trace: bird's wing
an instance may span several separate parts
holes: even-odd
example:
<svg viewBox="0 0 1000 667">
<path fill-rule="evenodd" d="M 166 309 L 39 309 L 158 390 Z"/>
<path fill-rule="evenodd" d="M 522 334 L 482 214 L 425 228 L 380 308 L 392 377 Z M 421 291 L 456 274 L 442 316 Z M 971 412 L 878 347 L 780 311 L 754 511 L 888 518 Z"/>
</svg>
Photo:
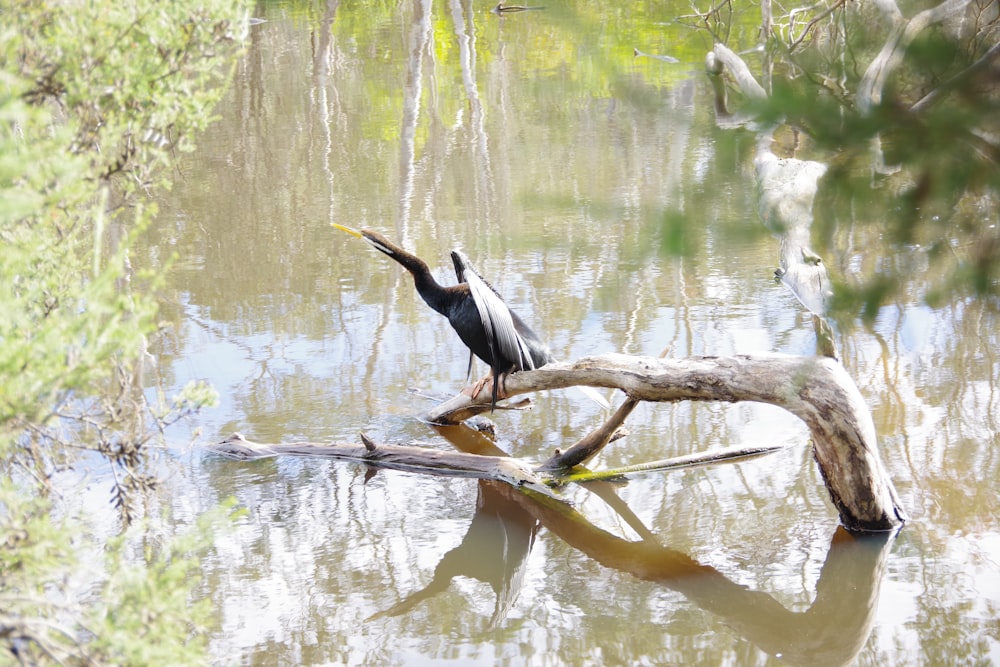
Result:
<svg viewBox="0 0 1000 667">
<path fill-rule="evenodd" d="M 466 282 L 464 256 L 456 250 L 452 254 L 453 265 L 454 265 L 457 280 L 460 284 Z M 471 349 L 470 350 L 467 372 L 466 383 L 469 382 L 472 376 L 473 365 L 475 356 Z"/>
<path fill-rule="evenodd" d="M 453 251 L 453 258 L 456 258 L 456 271 L 467 283 L 483 324 L 489 345 L 494 351 L 494 359 L 503 358 L 517 360 L 518 370 L 534 369 L 534 364 L 527 344 L 516 330 L 509 308 L 494 290 L 482 279 L 464 256 L 458 251 Z"/>
</svg>

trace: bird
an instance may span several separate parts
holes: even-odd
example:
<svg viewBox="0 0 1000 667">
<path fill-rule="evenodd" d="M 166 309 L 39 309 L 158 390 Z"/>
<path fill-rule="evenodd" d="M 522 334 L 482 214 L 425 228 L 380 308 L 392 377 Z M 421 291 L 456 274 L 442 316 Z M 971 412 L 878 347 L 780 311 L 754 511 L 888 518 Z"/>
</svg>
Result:
<svg viewBox="0 0 1000 667">
<path fill-rule="evenodd" d="M 475 397 L 491 378 L 493 385 L 491 410 L 495 410 L 497 400 L 501 395 L 503 378 L 510 373 L 536 369 L 554 361 L 548 346 L 519 316 L 510 309 L 496 290 L 480 276 L 466 256 L 459 250 L 452 251 L 451 256 L 458 281 L 458 285 L 444 286 L 437 282 L 426 263 L 418 257 L 398 246 L 379 233 L 369 229 L 356 229 L 332 222 L 333 227 L 365 240 L 376 249 L 392 258 L 411 274 L 416 290 L 425 303 L 446 318 L 470 352 L 490 366 L 490 373 L 473 387 L 469 394 Z M 609 403 L 591 387 L 580 387 L 591 399 L 607 409 Z"/>
</svg>

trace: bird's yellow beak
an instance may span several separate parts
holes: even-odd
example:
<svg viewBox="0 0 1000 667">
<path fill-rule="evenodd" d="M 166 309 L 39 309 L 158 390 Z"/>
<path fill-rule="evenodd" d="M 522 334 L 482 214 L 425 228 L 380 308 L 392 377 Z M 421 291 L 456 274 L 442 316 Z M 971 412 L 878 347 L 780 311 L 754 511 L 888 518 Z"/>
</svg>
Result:
<svg viewBox="0 0 1000 667">
<path fill-rule="evenodd" d="M 340 230 L 359 238 L 363 238 L 361 232 L 355 229 L 335 223 L 331 223 L 332 227 Z"/>
</svg>

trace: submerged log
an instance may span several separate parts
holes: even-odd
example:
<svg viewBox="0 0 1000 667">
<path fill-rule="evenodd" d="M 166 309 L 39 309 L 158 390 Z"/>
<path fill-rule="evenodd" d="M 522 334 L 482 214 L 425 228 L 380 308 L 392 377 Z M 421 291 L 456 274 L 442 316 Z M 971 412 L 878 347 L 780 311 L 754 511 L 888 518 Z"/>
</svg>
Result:
<svg viewBox="0 0 1000 667">
<path fill-rule="evenodd" d="M 878 454 L 874 423 L 861 394 L 843 366 L 834 359 L 773 354 L 667 359 L 610 354 L 583 358 L 571 363 L 555 363 L 536 370 L 516 373 L 507 377 L 504 388 L 507 396 L 579 385 L 622 389 L 630 399 L 657 402 L 673 402 L 685 400 L 734 402 L 749 401 L 766 403 L 785 408 L 803 420 L 810 429 L 815 456 L 832 501 L 844 526 L 853 531 L 893 530 L 906 520 L 906 515 Z M 463 394 L 443 403 L 425 416 L 432 422 L 450 423 L 490 409 L 490 397 L 482 394 L 474 398 Z"/>
<path fill-rule="evenodd" d="M 210 451 L 232 458 L 243 460 L 253 460 L 281 455 L 319 456 L 356 462 L 403 471 L 496 480 L 520 487 L 525 486 L 545 494 L 551 493 L 542 480 L 526 463 L 510 457 L 489 456 L 433 449 L 425 447 L 376 444 L 362 433 L 362 445 L 347 443 L 318 443 L 304 442 L 265 444 L 250 441 L 237 431 L 225 439 L 209 447 Z"/>
<path fill-rule="evenodd" d="M 209 451 L 231 458 L 245 461 L 262 459 L 281 455 L 323 457 L 361 463 L 367 466 L 442 476 L 465 477 L 504 483 L 514 487 L 523 487 L 549 496 L 553 495 L 551 489 L 570 483 L 622 478 L 633 474 L 710 465 L 758 457 L 779 451 L 782 446 L 766 446 L 732 447 L 608 470 L 590 471 L 553 465 L 559 455 L 533 470 L 526 462 L 513 458 L 495 446 L 491 451 L 447 451 L 412 445 L 375 444 L 365 433 L 360 434 L 361 444 L 300 442 L 268 444 L 249 441 L 237 431 L 223 440 L 208 447 Z M 443 434 L 447 439 L 456 445 L 454 433 Z"/>
</svg>

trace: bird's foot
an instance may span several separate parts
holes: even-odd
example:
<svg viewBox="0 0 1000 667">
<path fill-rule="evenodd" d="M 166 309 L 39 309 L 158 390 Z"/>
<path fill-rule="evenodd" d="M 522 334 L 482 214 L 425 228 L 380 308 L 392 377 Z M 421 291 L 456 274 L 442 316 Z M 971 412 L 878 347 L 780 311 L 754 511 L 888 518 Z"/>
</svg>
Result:
<svg viewBox="0 0 1000 667">
<path fill-rule="evenodd" d="M 462 393 L 467 395 L 474 400 L 478 399 L 481 392 L 485 389 L 492 388 L 494 378 L 491 372 L 471 386 L 463 390 Z M 501 376 L 501 381 L 498 385 L 496 399 L 497 401 L 502 400 L 507 397 L 503 385 L 504 376 Z"/>
</svg>

